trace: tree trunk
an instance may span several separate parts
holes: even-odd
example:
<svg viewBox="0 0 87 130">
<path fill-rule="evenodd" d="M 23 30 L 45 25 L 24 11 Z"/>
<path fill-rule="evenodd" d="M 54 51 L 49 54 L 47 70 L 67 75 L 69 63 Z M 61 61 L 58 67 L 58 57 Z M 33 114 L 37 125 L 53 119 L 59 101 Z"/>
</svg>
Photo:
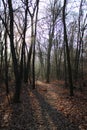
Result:
<svg viewBox="0 0 87 130">
<path fill-rule="evenodd" d="M 47 69 L 46 78 L 46 82 L 49 83 L 50 79 L 50 58 L 52 45 L 54 34 L 54 20 L 53 23 L 52 31 L 51 33 L 51 28 L 50 26 L 49 39 L 48 47 L 47 60 Z"/>
<path fill-rule="evenodd" d="M 33 28 L 35 32 L 34 31 L 33 39 L 34 37 L 33 42 L 32 51 L 33 55 L 32 64 L 32 81 L 33 79 L 32 84 L 33 89 L 35 89 L 35 48 L 36 42 L 37 28 L 37 24 L 38 16 L 39 4 L 39 0 L 36 1 L 36 8 L 37 6 L 36 10 L 35 21 L 35 29 Z M 34 12 L 33 11 L 33 13 L 34 13 Z M 34 17 L 34 14 L 33 15 Z"/>
<path fill-rule="evenodd" d="M 81 46 L 81 20 L 82 6 L 83 0 L 81 0 L 79 9 L 79 13 L 78 24 L 78 29 L 77 42 L 76 54 L 75 59 L 75 74 L 74 78 L 75 76 L 75 81 L 79 80 L 78 79 L 79 65 L 79 59 L 80 61 L 79 57 L 80 59 Z"/>
<path fill-rule="evenodd" d="M 12 2 L 11 0 L 8 0 L 9 11 L 10 23 L 10 45 L 12 57 L 13 65 L 14 69 L 15 81 L 16 83 L 14 97 L 14 102 L 16 103 L 20 101 L 20 96 L 21 82 L 19 73 L 18 69 L 18 65 L 15 51 L 14 44 L 14 29 L 13 25 L 14 19 L 13 13 Z"/>
<path fill-rule="evenodd" d="M 46 78 L 46 82 L 49 83 L 50 77 L 50 55 L 52 46 L 52 42 L 53 41 L 49 42 L 48 50 L 47 59 L 47 73 Z"/>
<path fill-rule="evenodd" d="M 8 68 L 7 55 L 7 32 L 5 30 L 5 79 L 6 91 L 6 95 L 10 94 L 9 93 L 8 80 Z"/>
<path fill-rule="evenodd" d="M 26 73 L 24 77 L 24 82 L 27 83 L 28 83 L 28 79 L 30 76 L 30 64 L 32 52 L 32 45 L 31 43 L 30 48 L 28 53 L 28 57 L 26 66 L 25 71 Z M 29 80 L 30 80 L 30 79 L 29 78 Z M 30 82 L 31 84 L 31 81 Z"/>
<path fill-rule="evenodd" d="M 67 72 L 66 59 L 66 47 L 64 43 L 64 78 L 65 82 L 65 86 L 66 88 L 68 84 L 67 83 Z"/>
<path fill-rule="evenodd" d="M 70 96 L 73 96 L 74 95 L 73 90 L 73 86 L 72 77 L 72 73 L 70 59 L 70 55 L 69 50 L 68 41 L 66 29 L 65 16 L 65 15 L 66 2 L 68 2 L 66 0 L 64 1 L 63 14 L 63 18 L 64 32 L 64 40 L 66 44 L 66 52 L 67 56 L 68 70 L 69 79 L 70 91 Z"/>
</svg>

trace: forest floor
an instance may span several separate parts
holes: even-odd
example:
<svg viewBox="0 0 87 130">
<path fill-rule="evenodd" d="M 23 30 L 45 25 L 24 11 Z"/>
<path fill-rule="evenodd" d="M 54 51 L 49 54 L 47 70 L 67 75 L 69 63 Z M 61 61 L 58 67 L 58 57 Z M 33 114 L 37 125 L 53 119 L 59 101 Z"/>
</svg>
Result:
<svg viewBox="0 0 87 130">
<path fill-rule="evenodd" d="M 69 91 L 68 89 L 63 87 L 64 86 L 63 82 L 59 81 L 52 82 L 49 84 L 44 83 L 39 81 L 37 81 L 36 89 L 35 90 L 31 90 L 28 85 L 23 87 L 21 94 L 21 103 L 17 104 L 9 104 L 6 96 L 5 95 L 5 88 L 1 89 L 2 87 L 1 85 L 0 88 L 0 130 L 87 130 L 87 91 L 82 92 L 78 91 L 75 90 L 75 95 L 74 97 L 70 97 L 69 95 Z M 12 95 L 13 94 L 11 90 L 10 95 Z"/>
</svg>

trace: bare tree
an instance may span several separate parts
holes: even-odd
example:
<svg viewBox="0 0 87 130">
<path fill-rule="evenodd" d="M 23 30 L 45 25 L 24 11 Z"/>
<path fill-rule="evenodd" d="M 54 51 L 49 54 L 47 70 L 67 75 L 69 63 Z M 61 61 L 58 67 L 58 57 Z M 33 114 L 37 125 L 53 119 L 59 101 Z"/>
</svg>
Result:
<svg viewBox="0 0 87 130">
<path fill-rule="evenodd" d="M 77 41 L 77 47 L 76 51 L 75 64 L 75 80 L 79 79 L 78 78 L 79 65 L 79 61 L 81 49 L 82 40 L 81 37 L 81 25 L 82 11 L 82 6 L 83 0 L 81 0 L 79 9 L 79 13 L 78 24 L 78 28 Z"/>
<path fill-rule="evenodd" d="M 7 45 L 7 37 L 8 35 L 5 27 L 4 37 L 5 41 L 4 39 L 5 45 L 5 78 L 6 92 L 7 97 L 9 93 L 8 80 L 8 58 Z M 2 0 L 4 7 L 4 11 L 5 19 L 4 17 L 5 21 L 4 19 L 6 25 L 7 23 L 8 25 L 8 19 L 6 11 L 7 6 L 7 2 L 6 4 L 4 0 Z"/>
<path fill-rule="evenodd" d="M 68 68 L 69 82 L 70 92 L 70 96 L 73 96 L 74 95 L 73 91 L 73 87 L 72 74 L 71 66 L 70 59 L 70 55 L 68 41 L 66 27 L 65 16 L 65 12 L 67 0 L 64 0 L 63 13 L 63 19 L 64 33 L 64 41 L 66 45 L 66 50 L 67 58 Z"/>
<path fill-rule="evenodd" d="M 50 60 L 51 50 L 53 42 L 54 35 L 55 29 L 56 21 L 60 13 L 61 9 L 59 4 L 57 0 L 54 0 L 53 3 L 51 3 L 50 7 L 51 5 L 50 10 L 51 15 L 50 13 L 51 17 L 49 25 L 49 36 L 48 45 L 47 58 L 47 71 L 46 78 L 46 82 L 49 82 L 50 78 Z"/>
<path fill-rule="evenodd" d="M 39 9 L 39 0 L 37 0 L 35 1 L 35 4 L 33 9 L 33 12 L 30 12 L 30 10 L 28 10 L 31 18 L 31 44 L 32 44 L 32 53 L 33 53 L 33 57 L 32 57 L 32 87 L 33 87 L 33 89 L 35 89 L 35 44 L 36 44 L 36 34 L 37 34 L 37 20 L 38 20 L 38 9 Z M 34 17 L 36 18 L 34 19 Z M 35 20 L 35 21 L 34 21 Z"/>
</svg>

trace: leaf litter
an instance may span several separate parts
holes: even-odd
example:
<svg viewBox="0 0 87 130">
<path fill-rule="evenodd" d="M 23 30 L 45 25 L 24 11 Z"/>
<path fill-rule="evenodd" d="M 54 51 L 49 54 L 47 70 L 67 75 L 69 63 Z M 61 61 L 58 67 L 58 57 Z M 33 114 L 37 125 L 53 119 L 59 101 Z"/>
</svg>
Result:
<svg viewBox="0 0 87 130">
<path fill-rule="evenodd" d="M 39 81 L 38 81 L 36 85 L 36 89 L 35 90 L 31 90 L 29 89 L 29 85 L 24 86 L 21 95 L 21 100 L 22 102 L 18 104 L 9 104 L 4 92 L 5 91 L 4 88 L 1 96 L 0 94 L 0 130 L 87 130 L 87 95 L 85 92 L 85 94 L 78 91 L 75 92 L 75 96 L 73 97 L 69 97 L 69 90 L 66 88 L 60 87 L 64 84 L 60 85 L 61 82 L 55 81 L 57 82 L 52 82 L 49 84 L 43 83 Z"/>
</svg>

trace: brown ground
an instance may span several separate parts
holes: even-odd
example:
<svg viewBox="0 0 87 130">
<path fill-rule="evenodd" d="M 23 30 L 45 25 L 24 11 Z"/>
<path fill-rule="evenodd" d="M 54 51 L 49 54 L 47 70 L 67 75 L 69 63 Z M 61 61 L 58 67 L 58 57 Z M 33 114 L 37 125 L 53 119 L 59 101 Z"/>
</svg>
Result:
<svg viewBox="0 0 87 130">
<path fill-rule="evenodd" d="M 21 98 L 22 102 L 18 104 L 10 104 L 9 106 L 8 101 L 6 95 L 5 97 L 4 89 L 0 90 L 0 130 L 87 130 L 87 93 L 86 91 L 82 93 L 80 91 L 76 91 L 75 89 L 75 96 L 73 97 L 69 97 L 69 90 L 63 87 L 63 82 L 59 81 L 52 82 L 49 84 L 43 83 L 39 81 L 38 80 L 37 85 L 35 90 L 31 90 L 30 91 L 29 86 L 24 86 L 22 91 Z"/>
</svg>

